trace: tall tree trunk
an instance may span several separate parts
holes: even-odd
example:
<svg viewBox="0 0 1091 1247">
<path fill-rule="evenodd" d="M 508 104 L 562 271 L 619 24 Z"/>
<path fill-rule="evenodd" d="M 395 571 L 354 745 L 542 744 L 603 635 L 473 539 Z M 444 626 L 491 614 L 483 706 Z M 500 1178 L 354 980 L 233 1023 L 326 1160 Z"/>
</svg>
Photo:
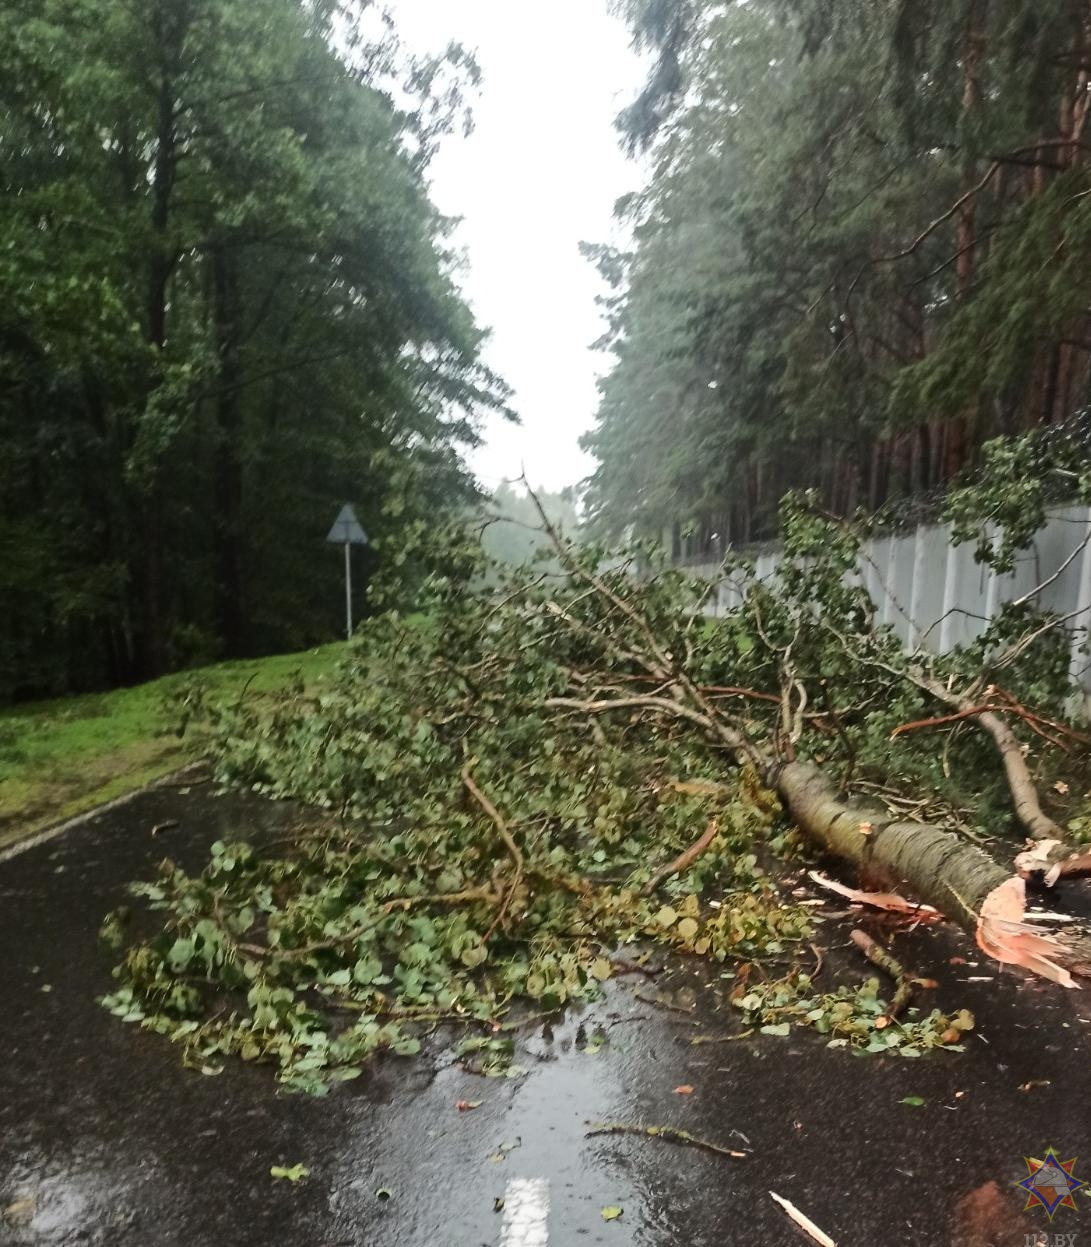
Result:
<svg viewBox="0 0 1091 1247">
<path fill-rule="evenodd" d="M 161 381 L 161 360 L 167 340 L 168 288 L 177 260 L 177 250 L 170 237 L 172 199 L 177 169 L 177 83 L 190 17 L 190 5 L 184 0 L 169 4 L 160 0 L 151 12 L 151 25 L 161 59 L 158 68 L 156 140 L 151 183 L 151 245 L 148 260 L 145 333 L 154 356 L 145 388 L 145 407 Z M 148 678 L 165 670 L 166 646 L 162 587 L 164 499 L 157 463 L 148 467 L 149 475 L 140 504 L 140 570 L 141 668 Z"/>
<path fill-rule="evenodd" d="M 217 426 L 215 487 L 216 581 L 216 610 L 219 629 L 227 656 L 241 656 L 245 648 L 243 595 L 244 591 L 241 520 L 243 489 L 241 458 L 241 397 L 240 298 L 237 253 L 222 242 L 211 248 L 214 329 L 219 365 L 219 390 L 216 401 Z"/>
<path fill-rule="evenodd" d="M 962 104 L 964 121 L 979 109 L 983 98 L 981 71 L 985 48 L 985 25 L 988 13 L 989 0 L 970 0 L 963 58 L 963 87 Z M 968 297 L 974 282 L 978 207 L 976 195 L 969 195 L 958 210 L 956 234 L 956 291 L 960 301 Z M 966 466 L 969 413 L 952 420 L 946 447 L 944 474 L 948 480 L 954 477 Z M 963 191 L 969 191 L 981 179 L 975 155 L 971 149 L 964 157 L 962 172 Z"/>
<path fill-rule="evenodd" d="M 978 110 L 983 98 L 981 70 L 985 49 L 985 26 L 988 10 L 988 0 L 971 0 L 963 58 L 963 91 L 962 104 L 964 117 L 968 117 Z M 958 213 L 956 274 L 958 294 L 965 295 L 972 284 L 974 275 L 976 234 L 976 196 L 970 196 L 961 206 Z M 976 159 L 971 151 L 963 162 L 963 188 L 966 192 L 978 182 L 979 176 Z"/>
</svg>

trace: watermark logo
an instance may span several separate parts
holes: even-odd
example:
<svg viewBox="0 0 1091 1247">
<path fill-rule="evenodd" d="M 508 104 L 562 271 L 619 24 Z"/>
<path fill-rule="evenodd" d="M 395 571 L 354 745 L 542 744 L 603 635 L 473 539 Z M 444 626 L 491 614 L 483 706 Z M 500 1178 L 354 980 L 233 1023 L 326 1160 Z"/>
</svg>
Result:
<svg viewBox="0 0 1091 1247">
<path fill-rule="evenodd" d="M 1075 1178 L 1073 1172 L 1077 1158 L 1061 1162 L 1054 1149 L 1050 1146 L 1043 1159 L 1024 1157 L 1028 1172 L 1028 1176 L 1015 1184 L 1026 1192 L 1027 1198 L 1024 1211 L 1037 1207 L 1043 1208 L 1050 1222 L 1060 1208 L 1078 1209 L 1073 1196 L 1076 1191 L 1087 1185 L 1085 1181 Z"/>
</svg>

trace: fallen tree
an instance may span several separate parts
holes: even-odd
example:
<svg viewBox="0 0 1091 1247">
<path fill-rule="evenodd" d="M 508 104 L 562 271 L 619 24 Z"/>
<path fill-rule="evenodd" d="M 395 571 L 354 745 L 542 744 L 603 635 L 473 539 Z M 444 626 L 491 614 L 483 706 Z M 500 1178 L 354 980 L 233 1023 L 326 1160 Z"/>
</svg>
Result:
<svg viewBox="0 0 1091 1247">
<path fill-rule="evenodd" d="M 635 624 L 641 641 L 627 651 L 671 697 L 608 698 L 572 703 L 552 698 L 550 706 L 574 705 L 593 715 L 640 705 L 656 713 L 675 714 L 700 726 L 727 747 L 740 763 L 753 765 L 784 801 L 796 825 L 830 852 L 890 886 L 903 886 L 974 933 L 991 954 L 1074 986 L 1069 972 L 1091 975 L 1091 940 L 1081 931 L 1057 939 L 1017 925 L 1023 915 L 1012 910 L 1012 869 L 954 834 L 924 821 L 893 818 L 883 811 L 839 798 L 829 776 L 816 766 L 796 761 L 796 746 L 803 734 L 805 708 L 811 702 L 798 657 L 808 644 L 807 628 L 829 634 L 856 669 L 875 670 L 890 678 L 893 691 L 906 684 L 958 712 L 952 719 L 972 721 L 993 743 L 1002 764 L 1015 815 L 1032 839 L 1062 838 L 1062 828 L 1044 813 L 1026 758 L 1026 748 L 993 705 L 997 690 L 987 687 L 992 700 L 978 706 L 978 694 L 991 672 L 1008 667 L 1065 620 L 1015 617 L 1022 629 L 1005 647 L 992 653 L 994 637 L 989 635 L 975 648 L 984 658 L 964 691 L 955 690 L 954 678 L 965 656 L 955 654 L 947 664 L 952 670 L 946 683 L 936 673 L 940 661 L 900 653 L 894 636 L 875 630 L 865 591 L 851 587 L 846 574 L 855 564 L 859 544 L 847 526 L 809 513 L 790 499 L 787 506 L 788 556 L 771 589 L 756 586 L 739 616 L 749 620 L 775 662 L 775 675 L 781 690 L 779 727 L 767 733 L 768 746 L 758 746 L 737 714 L 725 715 L 657 639 L 647 619 L 594 572 L 581 565 L 540 510 L 543 529 L 571 573 Z M 1043 721 L 1008 694 L 1001 708 L 1030 723 Z M 995 924 L 982 932 L 999 900 L 1004 902 L 1004 930 Z M 1065 846 L 1051 856 L 1082 863 L 1086 857 Z M 772 640 L 771 612 L 779 614 L 783 643 Z M 1070 726 L 1051 719 L 1053 730 L 1084 741 Z M 1004 614 L 991 631 L 1002 637 L 1012 624 Z M 845 718 L 830 707 L 829 718 L 842 726 Z"/>
<path fill-rule="evenodd" d="M 314 1091 L 355 1072 L 376 1048 L 414 1051 L 414 1024 L 503 1020 L 510 1001 L 526 997 L 553 1008 L 614 973 L 619 946 L 648 939 L 703 957 L 777 960 L 812 934 L 808 913 L 781 895 L 758 860 L 763 846 L 790 852 L 794 828 L 871 883 L 935 907 L 993 956 L 1068 985 L 1091 972 L 1087 934 L 1072 922 L 1049 934 L 1024 920 L 1024 884 L 1011 862 L 1021 846 L 1015 820 L 1033 835 L 1079 825 L 1086 756 L 1066 746 L 1080 735 L 1065 713 L 1067 656 L 1061 625 L 1022 602 L 1002 614 L 971 649 L 942 657 L 905 654 L 852 577 L 859 551 L 855 532 L 790 499 L 784 509 L 785 554 L 772 581 L 759 583 L 744 563 L 723 569 L 748 584 L 741 608 L 713 622 L 694 609 L 710 588 L 660 564 L 644 549 L 621 556 L 567 541 L 541 516 L 549 564 L 487 575 L 478 544 L 464 533 L 442 551 L 420 624 L 385 615 L 364 629 L 333 685 L 316 700 L 303 691 L 272 706 L 251 700 L 217 711 L 219 777 L 326 810 L 284 846 L 219 845 L 199 877 L 166 862 L 159 879 L 138 889 L 164 917 L 159 931 L 130 945 L 110 1008 L 183 1041 L 193 1062 L 211 1068 L 223 1053 L 276 1062 L 287 1083 Z M 956 1042 L 963 1024 L 935 1012 L 896 1028 L 916 1049 Z M 471 1059 L 491 1071 L 508 1067 L 509 1040 L 483 1039 Z M 848 1027 L 848 1041 L 875 1051 L 877 1008 Z M 224 1012 L 225 989 L 239 1006 Z"/>
</svg>

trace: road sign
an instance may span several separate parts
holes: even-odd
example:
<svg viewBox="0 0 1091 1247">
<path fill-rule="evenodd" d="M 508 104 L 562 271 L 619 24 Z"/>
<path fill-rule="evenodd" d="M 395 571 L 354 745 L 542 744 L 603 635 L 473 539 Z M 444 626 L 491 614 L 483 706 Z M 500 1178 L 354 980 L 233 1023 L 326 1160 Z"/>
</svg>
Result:
<svg viewBox="0 0 1091 1247">
<path fill-rule="evenodd" d="M 351 640 L 353 627 L 352 608 L 351 551 L 353 544 L 366 546 L 369 542 L 366 532 L 360 524 L 353 508 L 350 504 L 344 504 L 327 537 L 327 542 L 344 546 L 346 606 L 346 639 Z"/>
<path fill-rule="evenodd" d="M 365 531 L 358 520 L 353 507 L 346 503 L 342 508 L 327 537 L 327 541 L 334 544 L 367 545 L 369 540 Z"/>
</svg>

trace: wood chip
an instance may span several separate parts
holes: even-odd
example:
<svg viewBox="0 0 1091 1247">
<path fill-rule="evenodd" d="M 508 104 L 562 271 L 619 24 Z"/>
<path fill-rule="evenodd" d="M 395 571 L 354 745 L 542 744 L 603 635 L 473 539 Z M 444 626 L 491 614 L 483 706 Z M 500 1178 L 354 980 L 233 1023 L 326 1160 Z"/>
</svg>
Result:
<svg viewBox="0 0 1091 1247">
<path fill-rule="evenodd" d="M 804 1230 L 821 1247 L 836 1247 L 836 1243 L 809 1218 L 790 1202 L 774 1192 L 770 1191 L 770 1196 L 800 1228 Z"/>
<path fill-rule="evenodd" d="M 893 912 L 899 912 L 913 915 L 921 919 L 938 920 L 942 917 L 933 906 L 913 902 L 893 893 L 868 892 L 848 887 L 828 878 L 817 871 L 809 871 L 808 876 L 814 884 L 856 903 Z"/>
</svg>

